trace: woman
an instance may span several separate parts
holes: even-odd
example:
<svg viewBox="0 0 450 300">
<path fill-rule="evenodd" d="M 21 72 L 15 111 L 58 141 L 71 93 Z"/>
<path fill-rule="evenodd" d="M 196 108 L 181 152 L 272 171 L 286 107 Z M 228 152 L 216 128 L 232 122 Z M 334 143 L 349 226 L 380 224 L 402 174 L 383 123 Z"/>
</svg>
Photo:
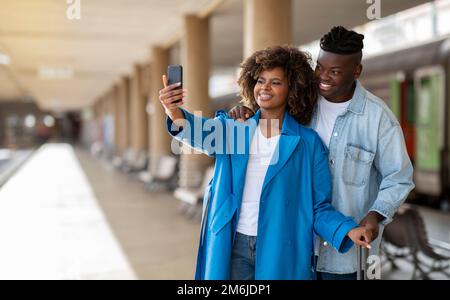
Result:
<svg viewBox="0 0 450 300">
<path fill-rule="evenodd" d="M 224 112 L 217 113 L 215 118 L 210 120 L 193 115 L 180 107 L 185 101 L 185 91 L 177 89 L 177 84 L 168 86 L 164 77 L 165 88 L 160 91 L 160 100 L 168 116 L 168 130 L 175 138 L 216 158 L 214 178 L 205 196 L 201 235 L 197 263 L 196 279 L 313 279 L 314 243 L 316 233 L 341 252 L 345 252 L 353 245 L 352 241 L 364 247 L 368 247 L 365 228 L 359 226 L 351 219 L 334 210 L 330 203 L 331 186 L 326 149 L 315 132 L 302 126 L 310 121 L 317 96 L 309 56 L 292 46 L 277 46 L 256 52 L 241 64 L 241 71 L 239 79 L 240 93 L 244 100 L 250 103 L 256 102 L 260 108 L 253 117 L 242 124 L 228 118 Z"/>
</svg>

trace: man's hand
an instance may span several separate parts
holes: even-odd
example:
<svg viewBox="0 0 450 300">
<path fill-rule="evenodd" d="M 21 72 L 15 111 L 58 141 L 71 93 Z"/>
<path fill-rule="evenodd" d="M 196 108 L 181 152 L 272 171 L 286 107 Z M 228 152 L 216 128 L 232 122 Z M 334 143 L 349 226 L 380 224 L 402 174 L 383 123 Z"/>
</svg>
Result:
<svg viewBox="0 0 450 300">
<path fill-rule="evenodd" d="M 249 108 L 245 106 L 239 106 L 239 105 L 234 107 L 229 111 L 228 116 L 234 119 L 234 120 L 242 122 L 245 121 L 254 115 L 254 112 Z"/>
<path fill-rule="evenodd" d="M 382 221 L 384 217 L 378 213 L 373 211 L 371 211 L 360 221 L 360 225 L 365 227 L 368 231 L 370 242 L 376 239 L 379 233 L 378 223 Z"/>
<path fill-rule="evenodd" d="M 360 227 L 354 228 L 347 233 L 347 236 L 356 244 L 362 247 L 368 248 L 369 249 L 371 248 L 370 243 L 373 240 L 370 240 L 369 235 L 369 231 L 366 227 L 362 226 Z"/>
</svg>

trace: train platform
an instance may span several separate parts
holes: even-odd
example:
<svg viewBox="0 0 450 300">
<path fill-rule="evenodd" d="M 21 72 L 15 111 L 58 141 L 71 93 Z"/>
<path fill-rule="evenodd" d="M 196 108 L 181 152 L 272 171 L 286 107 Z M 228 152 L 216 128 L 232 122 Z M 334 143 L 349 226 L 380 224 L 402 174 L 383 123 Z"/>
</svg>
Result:
<svg viewBox="0 0 450 300">
<path fill-rule="evenodd" d="M 180 216 L 177 211 L 177 201 L 169 194 L 147 193 L 141 184 L 116 171 L 109 165 L 90 156 L 88 152 L 76 150 L 67 144 L 47 144 L 40 148 L 26 163 L 0 190 L 0 239 L 2 243 L 0 250 L 0 279 L 191 279 L 193 276 L 198 235 L 198 225 Z"/>
<path fill-rule="evenodd" d="M 72 147 L 68 144 L 46 144 L 36 151 L 5 185 L 0 190 L 0 239 L 2 243 L 0 250 L 0 279 L 193 279 L 199 230 L 199 223 L 180 215 L 178 201 L 168 192 L 148 192 L 136 178 L 118 171 L 108 162 L 95 158 L 86 150 Z M 449 243 L 450 215 L 426 208 L 421 208 L 429 237 Z M 382 279 L 410 279 L 412 269 L 406 263 L 395 272 L 382 268 Z"/>
<path fill-rule="evenodd" d="M 26 162 L 26 160 L 33 154 L 33 149 L 24 149 L 14 150 L 4 149 L 0 149 L 0 187 L 7 181 L 22 164 Z"/>
</svg>

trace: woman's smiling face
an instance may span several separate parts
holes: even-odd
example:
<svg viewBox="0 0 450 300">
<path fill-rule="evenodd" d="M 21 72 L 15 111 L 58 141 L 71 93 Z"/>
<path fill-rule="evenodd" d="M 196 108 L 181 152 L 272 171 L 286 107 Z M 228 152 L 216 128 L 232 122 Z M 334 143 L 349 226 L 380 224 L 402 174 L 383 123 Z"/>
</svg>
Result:
<svg viewBox="0 0 450 300">
<path fill-rule="evenodd" d="M 276 109 L 285 108 L 287 104 L 287 99 L 289 91 L 289 84 L 284 71 L 281 67 L 277 67 L 272 69 L 262 71 L 258 78 L 254 88 L 254 97 L 257 103 L 261 109 L 272 110 Z"/>
</svg>

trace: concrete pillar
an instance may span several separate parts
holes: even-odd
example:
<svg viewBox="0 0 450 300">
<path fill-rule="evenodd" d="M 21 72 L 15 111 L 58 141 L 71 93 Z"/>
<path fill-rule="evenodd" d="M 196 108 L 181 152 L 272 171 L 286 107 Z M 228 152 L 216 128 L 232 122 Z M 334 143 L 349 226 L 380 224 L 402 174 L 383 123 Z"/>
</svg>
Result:
<svg viewBox="0 0 450 300">
<path fill-rule="evenodd" d="M 140 143 L 139 144 L 140 149 L 148 152 L 149 148 L 148 149 L 149 140 L 148 142 L 149 135 L 148 131 L 149 129 L 148 124 L 149 120 L 149 116 L 147 112 L 147 105 L 149 94 L 149 76 L 147 67 L 143 65 L 138 65 L 139 81 L 139 114 L 141 133 L 139 139 Z"/>
<path fill-rule="evenodd" d="M 210 101 L 208 88 L 210 65 L 210 51 L 209 18 L 198 18 L 197 16 L 189 15 L 184 17 L 184 34 L 181 43 L 181 49 L 182 63 L 184 70 L 184 77 L 183 75 L 184 86 L 187 90 L 187 97 L 188 101 L 185 107 L 192 112 L 201 112 L 202 116 L 207 117 L 212 117 L 212 112 L 210 106 Z M 180 181 L 179 183 L 181 187 L 192 187 L 200 184 L 206 167 L 212 163 L 212 159 L 203 154 L 198 153 L 194 154 L 183 154 L 180 163 Z"/>
<path fill-rule="evenodd" d="M 100 98 L 100 117 L 102 124 L 107 114 L 107 107 L 105 97 L 105 95 L 101 95 Z"/>
<path fill-rule="evenodd" d="M 272 45 L 287 44 L 291 44 L 293 41 L 292 26 L 292 0 L 243 0 L 244 10 L 244 58 L 246 58 L 256 51 L 260 50 Z"/>
<path fill-rule="evenodd" d="M 162 106 L 159 101 L 159 90 L 163 87 L 162 80 L 162 75 L 166 74 L 169 61 L 169 51 L 161 47 L 152 47 L 151 54 L 150 88 L 150 96 L 149 137 L 149 144 L 150 172 L 155 172 L 160 156 L 171 154 L 171 139 L 166 129 L 166 115 Z"/>
<path fill-rule="evenodd" d="M 114 84 L 108 91 L 108 101 L 109 105 L 110 117 L 112 118 L 113 128 L 113 134 L 112 138 L 113 142 L 113 154 L 117 154 L 118 145 L 117 147 L 119 132 L 118 133 L 117 123 L 117 117 L 119 112 L 119 108 L 117 106 L 118 102 L 117 104 L 116 98 L 117 98 L 115 86 Z"/>
<path fill-rule="evenodd" d="M 100 96 L 95 102 L 95 121 L 97 129 L 96 134 L 96 139 L 95 137 L 96 142 L 103 142 L 103 127 L 102 123 L 103 115 L 101 98 Z"/>
<path fill-rule="evenodd" d="M 6 143 L 5 136 L 5 121 L 4 123 L 5 117 L 2 111 L 0 111 L 0 120 L 3 120 L 0 123 L 0 148 L 3 148 Z"/>
<path fill-rule="evenodd" d="M 108 149 L 108 156 L 112 156 L 115 154 L 117 147 L 116 134 L 115 113 L 116 109 L 113 96 L 113 91 L 111 87 L 105 94 L 104 97 L 106 113 L 106 117 L 107 133 L 106 140 L 107 138 L 109 148 Z"/>
<path fill-rule="evenodd" d="M 119 111 L 118 116 L 118 132 L 119 140 L 117 144 L 118 146 L 118 151 L 121 155 L 130 145 L 129 140 L 130 127 L 129 124 L 129 95 L 130 79 L 128 76 L 124 76 L 121 80 L 118 85 L 118 107 Z"/>
<path fill-rule="evenodd" d="M 121 138 L 120 133 L 120 111 L 119 92 L 119 88 L 118 84 L 114 84 L 111 89 L 111 98 L 112 104 L 114 108 L 114 155 L 120 155 L 120 148 L 119 146 Z"/>
<path fill-rule="evenodd" d="M 94 100 L 93 106 L 94 116 L 97 121 L 100 117 L 100 105 L 99 98 L 98 98 Z"/>
<path fill-rule="evenodd" d="M 148 131 L 147 116 L 145 108 L 146 104 L 146 99 L 144 99 L 142 83 L 142 66 L 136 65 L 134 69 L 134 72 L 130 80 L 130 139 L 131 147 L 137 152 L 147 150 L 148 138 Z"/>
<path fill-rule="evenodd" d="M 107 111 L 106 110 L 106 103 L 104 95 L 99 96 L 99 115 L 98 122 L 100 130 L 99 133 L 100 140 L 102 144 L 104 152 L 105 151 L 107 151 L 107 148 L 105 136 L 105 119 Z"/>
<path fill-rule="evenodd" d="M 141 81 L 142 93 L 144 109 L 145 113 L 146 127 L 146 142 L 147 140 L 146 148 L 149 155 L 150 151 L 150 119 L 151 97 L 151 77 L 152 67 L 150 63 L 146 63 L 142 66 Z"/>
<path fill-rule="evenodd" d="M 94 118 L 95 129 L 94 142 L 99 142 L 100 140 L 100 132 L 101 130 L 99 121 L 100 117 L 100 109 L 99 100 L 97 97 L 93 102 L 92 106 L 93 108 L 94 115 L 93 120 Z"/>
<path fill-rule="evenodd" d="M 150 88 L 151 80 L 150 82 L 151 74 L 151 65 L 150 63 L 146 63 L 142 65 L 140 65 L 141 77 L 140 75 L 141 92 L 143 96 L 146 100 L 148 100 L 150 92 L 151 86 Z"/>
</svg>

